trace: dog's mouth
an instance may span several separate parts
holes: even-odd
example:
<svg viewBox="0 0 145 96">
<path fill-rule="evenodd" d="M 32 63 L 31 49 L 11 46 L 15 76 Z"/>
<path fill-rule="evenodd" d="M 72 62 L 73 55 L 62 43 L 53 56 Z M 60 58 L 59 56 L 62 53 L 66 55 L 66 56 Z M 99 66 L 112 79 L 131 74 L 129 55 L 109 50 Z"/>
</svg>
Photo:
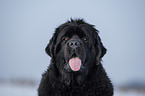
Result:
<svg viewBox="0 0 145 96">
<path fill-rule="evenodd" d="M 73 72 L 77 73 L 80 72 L 84 72 L 86 69 L 86 56 L 85 56 L 82 54 L 78 52 L 74 51 L 70 54 L 66 54 L 65 57 L 65 62 L 64 69 L 68 72 Z"/>
<path fill-rule="evenodd" d="M 72 58 L 70 58 L 68 63 L 72 71 L 79 71 L 81 69 L 82 63 L 82 61 L 74 52 L 71 57 Z"/>
<path fill-rule="evenodd" d="M 74 57 L 69 60 L 69 65 L 71 69 L 71 70 L 75 71 L 79 71 L 81 67 L 82 64 L 80 59 L 78 57 Z"/>
</svg>

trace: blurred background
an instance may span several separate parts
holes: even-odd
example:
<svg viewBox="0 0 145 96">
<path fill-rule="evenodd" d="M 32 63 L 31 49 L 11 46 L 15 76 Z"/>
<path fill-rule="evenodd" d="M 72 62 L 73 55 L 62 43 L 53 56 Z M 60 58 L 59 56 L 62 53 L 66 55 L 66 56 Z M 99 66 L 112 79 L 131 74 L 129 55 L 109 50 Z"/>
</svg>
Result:
<svg viewBox="0 0 145 96">
<path fill-rule="evenodd" d="M 49 65 L 50 61 L 50 57 L 45 53 L 45 48 L 49 41 L 56 27 L 65 22 L 71 18 L 84 18 L 85 21 L 96 26 L 96 27 L 100 32 L 100 36 L 104 45 L 108 49 L 107 54 L 103 58 L 103 65 L 109 76 L 115 88 L 115 96 L 145 96 L 145 32 L 145 0 L 0 0 L 0 96 L 37 96 L 37 90 L 41 77 L 42 73 L 46 70 Z"/>
</svg>

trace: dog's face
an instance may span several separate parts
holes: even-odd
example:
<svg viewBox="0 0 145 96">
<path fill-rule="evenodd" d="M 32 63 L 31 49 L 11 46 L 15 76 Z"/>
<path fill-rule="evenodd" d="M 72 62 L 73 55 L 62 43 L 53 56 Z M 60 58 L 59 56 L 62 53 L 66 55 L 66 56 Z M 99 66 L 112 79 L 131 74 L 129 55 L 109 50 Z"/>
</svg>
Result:
<svg viewBox="0 0 145 96">
<path fill-rule="evenodd" d="M 91 66 L 90 62 L 91 63 L 93 63 L 95 60 L 95 55 L 96 55 L 94 43 L 92 39 L 91 38 L 91 34 L 81 28 L 80 28 L 76 26 L 70 26 L 66 27 L 57 35 L 61 37 L 56 39 L 58 40 L 55 41 L 59 42 L 55 45 L 56 47 L 56 51 L 55 56 L 56 54 L 56 59 L 60 59 L 59 55 L 60 56 L 62 56 L 64 61 L 63 64 L 64 64 L 63 66 L 65 70 L 65 71 L 70 72 L 74 72 L 78 71 L 80 72 L 85 71 L 87 72 Z"/>
<path fill-rule="evenodd" d="M 106 50 L 102 44 L 98 35 L 98 31 L 91 25 L 90 25 L 82 20 L 78 20 L 74 21 L 73 20 L 63 24 L 57 28 L 54 34 L 54 35 L 50 41 L 50 42 L 46 48 L 46 51 L 54 60 L 57 67 L 60 72 L 75 73 L 84 73 L 87 75 L 91 69 L 91 68 L 97 64 L 99 64 L 100 60 L 104 55 L 106 52 Z"/>
</svg>

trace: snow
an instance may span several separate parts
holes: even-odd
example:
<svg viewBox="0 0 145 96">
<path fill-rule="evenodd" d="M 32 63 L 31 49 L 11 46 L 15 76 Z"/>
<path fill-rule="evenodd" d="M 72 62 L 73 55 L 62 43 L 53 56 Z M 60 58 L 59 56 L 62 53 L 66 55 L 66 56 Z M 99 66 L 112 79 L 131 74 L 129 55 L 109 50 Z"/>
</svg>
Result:
<svg viewBox="0 0 145 96">
<path fill-rule="evenodd" d="M 114 96 L 145 96 L 145 93 L 141 93 L 133 91 L 123 92 L 116 90 Z"/>
<path fill-rule="evenodd" d="M 37 96 L 37 87 L 35 86 L 24 86 L 16 85 L 4 84 L 0 84 L 0 96 Z"/>
<path fill-rule="evenodd" d="M 19 85 L 7 84 L 0 84 L 0 96 L 38 96 L 37 91 L 38 85 L 32 86 L 28 86 L 22 85 L 24 86 Z M 145 96 L 145 93 L 138 93 L 134 91 L 124 92 L 118 91 L 120 90 L 115 90 L 115 92 L 114 96 Z"/>
</svg>

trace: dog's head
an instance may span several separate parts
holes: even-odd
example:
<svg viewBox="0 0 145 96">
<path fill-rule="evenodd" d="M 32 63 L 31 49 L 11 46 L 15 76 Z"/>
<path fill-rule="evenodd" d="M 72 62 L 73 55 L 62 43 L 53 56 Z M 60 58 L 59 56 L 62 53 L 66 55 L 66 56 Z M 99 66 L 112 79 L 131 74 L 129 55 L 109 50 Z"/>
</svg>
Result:
<svg viewBox="0 0 145 96">
<path fill-rule="evenodd" d="M 105 55 L 106 51 L 106 49 L 103 45 L 98 34 L 98 30 L 95 29 L 94 26 L 89 24 L 85 22 L 81 19 L 77 20 L 72 20 L 65 23 L 61 25 L 56 29 L 54 34 L 47 47 L 46 48 L 46 53 L 51 57 L 52 57 L 57 65 L 56 65 L 59 70 L 62 71 L 69 72 L 73 73 L 84 72 L 87 74 L 91 68 L 92 67 L 100 63 L 101 58 Z"/>
</svg>

